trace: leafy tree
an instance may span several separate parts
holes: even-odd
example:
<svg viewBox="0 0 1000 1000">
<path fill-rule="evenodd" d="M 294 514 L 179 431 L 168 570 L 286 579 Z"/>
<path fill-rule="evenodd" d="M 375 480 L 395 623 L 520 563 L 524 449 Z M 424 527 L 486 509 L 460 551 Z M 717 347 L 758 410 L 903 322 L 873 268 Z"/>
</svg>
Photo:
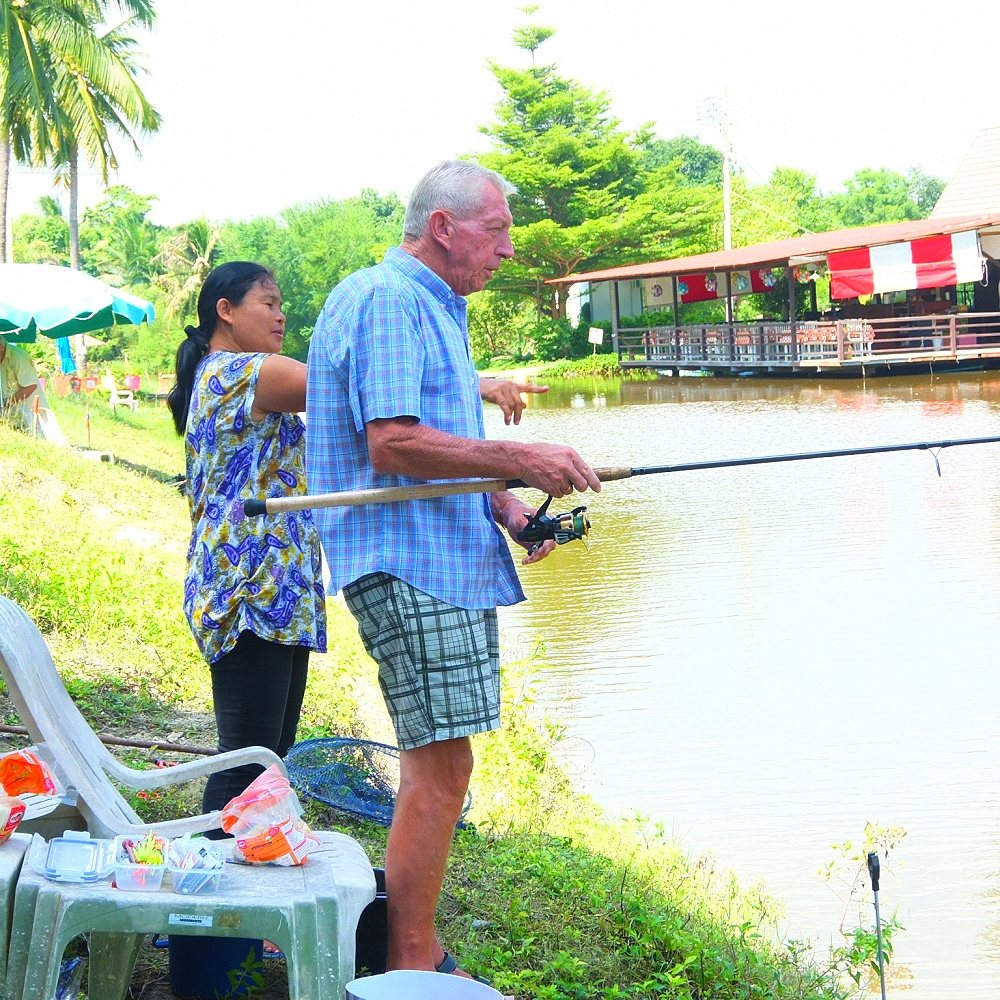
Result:
<svg viewBox="0 0 1000 1000">
<path fill-rule="evenodd" d="M 916 178 L 912 186 L 908 177 L 884 168 L 879 170 L 869 169 L 858 170 L 846 183 L 844 192 L 830 196 L 829 202 L 836 221 L 835 229 L 912 220 L 925 217 L 928 211 L 913 196 L 927 200 L 932 189 Z"/>
<path fill-rule="evenodd" d="M 294 206 L 284 211 L 281 220 L 259 219 L 225 225 L 221 241 L 221 259 L 243 259 L 259 261 L 273 270 L 282 292 L 287 330 L 284 351 L 292 356 L 304 358 L 315 322 L 332 287 L 353 271 L 372 265 L 381 259 L 388 245 L 398 242 L 402 228 L 403 204 L 395 195 L 385 197 L 366 189 L 358 196 L 340 201 L 322 201 Z"/>
<path fill-rule="evenodd" d="M 479 157 L 481 163 L 500 172 L 519 188 L 511 199 L 517 255 L 495 279 L 492 288 L 535 298 L 539 311 L 561 319 L 565 314 L 565 288 L 544 285 L 546 279 L 578 270 L 655 257 L 667 249 L 689 251 L 699 243 L 715 194 L 706 188 L 683 191 L 676 162 L 650 171 L 645 150 L 651 138 L 648 128 L 627 134 L 610 114 L 609 98 L 557 73 L 553 65 L 531 66 L 521 69 L 490 64 L 504 95 L 496 108 L 497 121 L 480 129 L 494 141 L 494 151 Z M 532 54 L 544 40 L 538 32 L 515 31 L 515 43 Z"/>
<path fill-rule="evenodd" d="M 66 265 L 69 261 L 69 228 L 59 202 L 51 196 L 43 196 L 38 202 L 40 214 L 25 214 L 13 221 L 13 258 L 24 263 L 43 263 Z"/>
<path fill-rule="evenodd" d="M 746 183 L 742 177 L 733 178 L 733 221 L 734 243 L 738 246 L 748 246 L 758 243 L 789 238 L 805 232 L 822 232 L 837 227 L 827 201 L 817 189 L 815 178 L 801 171 L 789 168 L 776 168 L 766 184 L 753 186 Z"/>
<path fill-rule="evenodd" d="M 487 289 L 470 297 L 468 308 L 468 322 L 470 345 L 477 366 L 484 367 L 496 357 L 509 357 L 517 361 L 525 360 L 529 355 L 532 345 L 531 337 L 536 318 L 533 307 L 525 301 Z"/>
<path fill-rule="evenodd" d="M 679 179 L 687 186 L 709 186 L 721 189 L 723 181 L 723 154 L 718 150 L 692 137 L 683 135 L 668 139 L 652 137 L 645 143 L 643 151 L 647 168 L 654 169 L 677 163 Z"/>
<path fill-rule="evenodd" d="M 921 212 L 921 217 L 929 216 L 945 188 L 945 182 L 938 178 L 926 174 L 918 168 L 912 168 L 907 171 L 906 178 L 911 200 L 917 205 Z"/>
<path fill-rule="evenodd" d="M 115 185 L 106 189 L 103 200 L 85 212 L 81 225 L 81 251 L 86 268 L 111 284 L 118 286 L 151 285 L 158 274 L 156 259 L 163 236 L 163 229 L 149 222 L 147 216 L 155 196 L 141 195 L 124 185 Z"/>
</svg>

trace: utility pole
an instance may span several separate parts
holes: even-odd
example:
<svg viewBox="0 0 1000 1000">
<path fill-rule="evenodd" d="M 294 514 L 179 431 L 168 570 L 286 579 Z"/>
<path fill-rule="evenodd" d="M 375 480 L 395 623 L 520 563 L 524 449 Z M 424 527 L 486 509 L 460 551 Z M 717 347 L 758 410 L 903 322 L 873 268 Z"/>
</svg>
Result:
<svg viewBox="0 0 1000 1000">
<path fill-rule="evenodd" d="M 732 218 L 731 195 L 732 151 L 730 133 L 730 122 L 728 114 L 728 89 L 724 88 L 721 98 L 712 98 L 706 101 L 705 118 L 718 128 L 723 158 L 723 236 L 724 250 L 732 250 Z M 727 291 L 726 302 L 726 323 L 732 323 L 732 296 Z"/>
<path fill-rule="evenodd" d="M 732 217 L 731 194 L 732 148 L 728 107 L 728 88 L 724 87 L 721 100 L 721 108 L 718 120 L 723 156 L 723 174 L 724 250 L 732 250 Z"/>
</svg>

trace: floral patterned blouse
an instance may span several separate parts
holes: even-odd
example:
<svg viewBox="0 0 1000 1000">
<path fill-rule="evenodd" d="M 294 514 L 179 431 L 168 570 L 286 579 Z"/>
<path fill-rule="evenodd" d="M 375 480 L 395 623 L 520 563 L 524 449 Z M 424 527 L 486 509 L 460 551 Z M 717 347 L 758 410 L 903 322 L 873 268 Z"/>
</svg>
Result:
<svg viewBox="0 0 1000 1000">
<path fill-rule="evenodd" d="M 186 473 L 193 526 L 184 591 L 184 609 L 201 653 L 212 664 L 234 648 L 240 633 L 249 630 L 261 638 L 288 645 L 301 645 L 321 652 L 326 650 L 326 622 L 320 545 L 311 510 L 247 518 L 243 511 L 244 499 L 305 494 L 303 421 L 296 414 L 270 413 L 258 422 L 251 415 L 259 371 L 268 354 L 208 353 L 196 370 L 186 429 Z"/>
</svg>

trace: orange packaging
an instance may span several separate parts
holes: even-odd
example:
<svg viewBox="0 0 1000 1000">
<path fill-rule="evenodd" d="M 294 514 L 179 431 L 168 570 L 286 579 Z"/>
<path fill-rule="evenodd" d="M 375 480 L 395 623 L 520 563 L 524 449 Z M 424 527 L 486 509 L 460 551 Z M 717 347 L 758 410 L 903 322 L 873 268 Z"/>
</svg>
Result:
<svg viewBox="0 0 1000 1000">
<path fill-rule="evenodd" d="M 237 850 L 247 862 L 286 865 L 302 865 L 311 850 L 318 846 L 318 841 L 300 819 L 302 812 L 301 806 L 287 779 L 276 766 L 272 765 L 250 784 L 244 792 L 230 800 L 221 812 L 220 823 L 223 830 L 235 837 Z"/>
<path fill-rule="evenodd" d="M 21 750 L 6 755 L 0 758 L 0 785 L 8 796 L 14 796 L 32 793 L 46 795 L 56 794 L 57 790 L 55 782 L 47 765 L 34 753 L 28 750 Z"/>
<path fill-rule="evenodd" d="M 0 795 L 0 844 L 5 843 L 18 826 L 25 813 L 25 804 L 17 797 L 6 795 Z"/>
</svg>

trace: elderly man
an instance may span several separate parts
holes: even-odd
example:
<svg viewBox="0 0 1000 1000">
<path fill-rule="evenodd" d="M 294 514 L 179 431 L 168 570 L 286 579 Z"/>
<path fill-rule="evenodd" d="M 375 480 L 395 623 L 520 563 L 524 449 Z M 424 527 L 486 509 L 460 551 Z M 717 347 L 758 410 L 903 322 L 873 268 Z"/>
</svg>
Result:
<svg viewBox="0 0 1000 1000">
<path fill-rule="evenodd" d="M 39 389 L 38 377 L 33 363 L 30 357 L 22 348 L 8 343 L 4 337 L 0 336 L 0 412 L 17 424 L 27 427 L 31 425 L 31 414 L 27 400 Z"/>
<path fill-rule="evenodd" d="M 466 976 L 438 942 L 433 923 L 454 829 L 465 799 L 473 765 L 470 735 L 499 727 L 499 663 L 496 607 L 525 599 L 501 527 L 514 538 L 535 510 L 509 492 L 318 510 L 320 534 L 331 569 L 331 591 L 342 589 L 369 653 L 378 664 L 380 682 L 400 749 L 400 783 L 385 859 L 389 925 L 388 969 L 434 970 Z M 468 347 L 465 296 L 481 290 L 513 250 L 507 197 L 514 189 L 500 175 L 469 162 L 447 161 L 432 169 L 416 186 L 407 206 L 402 246 L 390 249 L 381 264 L 354 274 L 333 289 L 317 322 L 309 350 L 307 476 L 311 492 L 352 490 L 467 477 L 517 479 L 556 497 L 601 486 L 595 472 L 571 446 L 484 440 L 480 384 Z M 533 564 L 555 548 L 550 540 L 521 561 Z"/>
</svg>

